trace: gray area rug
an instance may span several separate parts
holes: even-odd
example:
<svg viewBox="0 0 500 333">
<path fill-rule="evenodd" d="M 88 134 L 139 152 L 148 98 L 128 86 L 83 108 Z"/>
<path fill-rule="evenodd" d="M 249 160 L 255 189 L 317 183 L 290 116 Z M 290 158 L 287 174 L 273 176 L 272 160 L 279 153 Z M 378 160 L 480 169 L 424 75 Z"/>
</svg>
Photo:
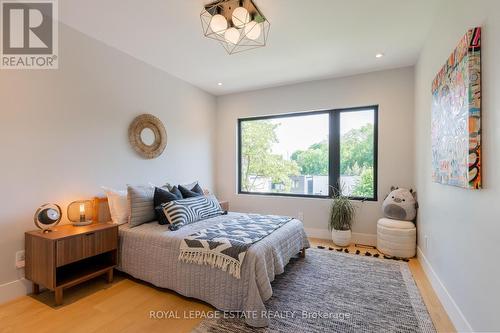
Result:
<svg viewBox="0 0 500 333">
<path fill-rule="evenodd" d="M 413 279 L 407 263 L 367 257 L 359 255 L 345 254 L 327 250 L 309 249 L 305 259 L 292 259 L 286 267 L 285 273 L 277 277 L 273 283 L 273 296 L 266 303 L 270 324 L 267 328 L 256 329 L 247 326 L 242 318 L 232 318 L 228 315 L 220 315 L 217 319 L 205 319 L 193 332 L 224 332 L 239 333 L 254 332 L 258 333 L 271 332 L 287 333 L 304 332 L 435 332 L 431 319 Z"/>
</svg>

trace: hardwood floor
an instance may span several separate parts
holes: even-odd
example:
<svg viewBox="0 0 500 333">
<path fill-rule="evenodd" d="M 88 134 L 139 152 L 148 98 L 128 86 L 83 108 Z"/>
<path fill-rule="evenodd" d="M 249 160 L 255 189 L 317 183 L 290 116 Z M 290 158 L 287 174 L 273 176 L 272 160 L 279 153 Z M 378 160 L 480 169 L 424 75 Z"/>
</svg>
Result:
<svg viewBox="0 0 500 333">
<path fill-rule="evenodd" d="M 55 306 L 52 292 L 45 291 L 38 295 L 25 296 L 0 306 L 0 332 L 41 332 L 54 333 L 71 331 L 85 333 L 102 332 L 189 332 L 203 319 L 199 318 L 189 318 L 194 311 L 207 312 L 213 310 L 211 306 L 199 301 L 183 297 L 173 292 L 155 287 L 123 275 L 117 274 L 115 280 L 112 284 L 106 284 L 105 279 L 99 278 L 69 289 L 65 293 L 65 303 L 61 306 Z M 425 275 L 417 259 L 410 259 L 409 266 L 436 328 L 438 332 L 455 332 L 454 328 Z M 311 239 L 311 245 L 315 248 L 318 244 L 327 247 L 334 247 L 330 240 Z M 171 318 L 165 319 L 149 318 L 152 310 L 158 318 L 162 314 L 170 316 L 177 315 L 183 319 Z M 377 253 L 376 249 L 358 248 L 352 246 L 348 247 L 351 254 L 358 249 L 363 253 L 367 251 Z"/>
</svg>

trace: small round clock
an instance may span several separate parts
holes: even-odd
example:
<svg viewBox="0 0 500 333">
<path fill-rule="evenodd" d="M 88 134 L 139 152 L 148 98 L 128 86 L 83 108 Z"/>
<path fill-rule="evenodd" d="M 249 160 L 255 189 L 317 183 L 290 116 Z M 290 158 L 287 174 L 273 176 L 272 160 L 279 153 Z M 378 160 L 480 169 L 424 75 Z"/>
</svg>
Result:
<svg viewBox="0 0 500 333">
<path fill-rule="evenodd" d="M 61 208 L 56 204 L 45 204 L 38 208 L 34 215 L 34 222 L 37 227 L 45 232 L 50 232 L 52 227 L 56 226 L 61 220 L 62 214 Z"/>
</svg>

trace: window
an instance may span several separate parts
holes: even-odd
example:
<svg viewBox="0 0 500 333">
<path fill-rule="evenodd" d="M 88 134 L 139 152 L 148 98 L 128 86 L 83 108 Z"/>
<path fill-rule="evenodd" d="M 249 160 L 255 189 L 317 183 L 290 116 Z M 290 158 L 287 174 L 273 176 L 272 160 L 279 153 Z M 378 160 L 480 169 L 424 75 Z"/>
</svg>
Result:
<svg viewBox="0 0 500 333">
<path fill-rule="evenodd" d="M 340 112 L 340 131 L 340 183 L 343 194 L 353 197 L 360 198 L 373 198 L 375 195 L 375 184 L 374 177 L 375 167 L 374 163 L 376 159 L 375 154 L 375 122 L 376 114 L 374 110 L 358 110 L 347 112 Z"/>
<path fill-rule="evenodd" d="M 377 128 L 378 106 L 344 109 L 240 119 L 238 123 L 239 147 L 239 193 L 293 196 L 320 197 L 325 198 L 331 196 L 331 186 L 340 189 L 343 193 L 354 199 L 377 200 Z"/>
</svg>

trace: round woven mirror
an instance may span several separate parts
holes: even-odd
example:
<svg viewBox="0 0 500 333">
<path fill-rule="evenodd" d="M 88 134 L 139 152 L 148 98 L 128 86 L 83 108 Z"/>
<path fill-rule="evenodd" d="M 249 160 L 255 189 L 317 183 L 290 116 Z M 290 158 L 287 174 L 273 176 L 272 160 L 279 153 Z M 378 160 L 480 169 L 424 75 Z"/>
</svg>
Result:
<svg viewBox="0 0 500 333">
<path fill-rule="evenodd" d="M 167 144 L 167 135 L 165 127 L 158 118 L 150 114 L 144 114 L 135 118 L 129 128 L 129 139 L 131 144 L 135 151 L 143 157 L 149 159 L 155 158 L 161 155 Z"/>
</svg>

